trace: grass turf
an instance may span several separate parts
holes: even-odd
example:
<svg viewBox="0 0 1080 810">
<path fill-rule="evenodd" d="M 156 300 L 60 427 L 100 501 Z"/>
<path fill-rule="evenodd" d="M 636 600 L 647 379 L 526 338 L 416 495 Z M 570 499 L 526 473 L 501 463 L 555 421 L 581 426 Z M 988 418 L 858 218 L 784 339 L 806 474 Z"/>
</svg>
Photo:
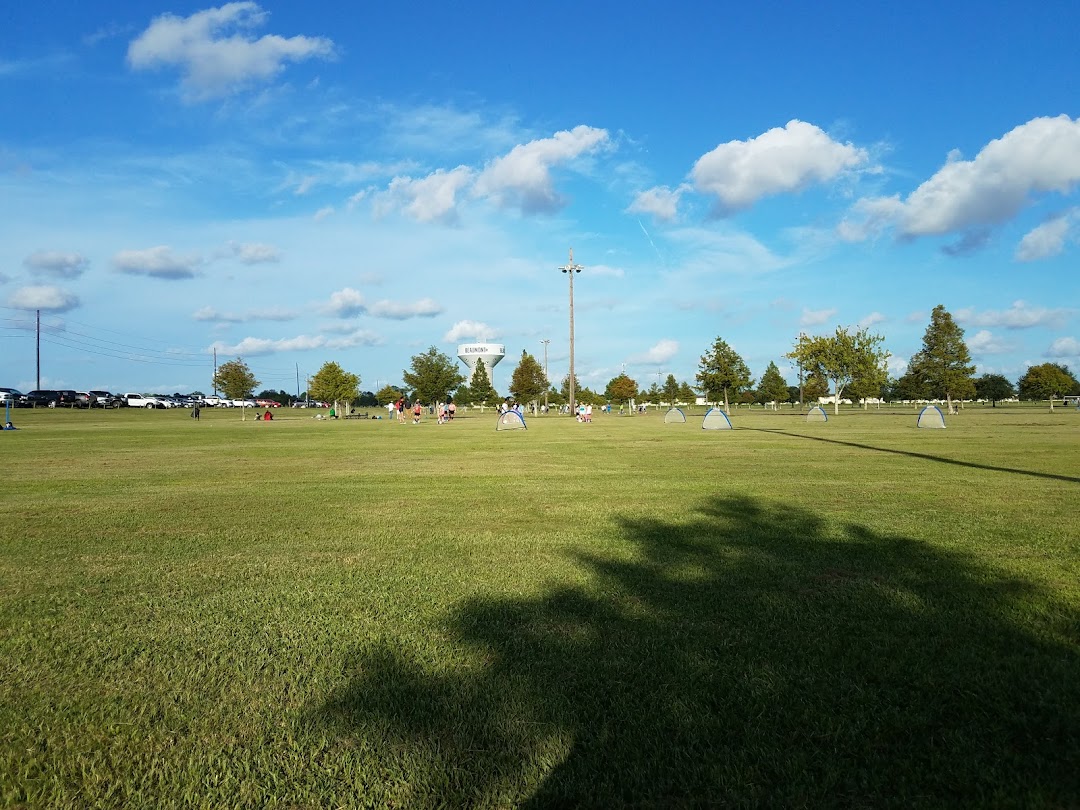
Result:
<svg viewBox="0 0 1080 810">
<path fill-rule="evenodd" d="M 492 415 L 465 414 L 451 425 L 312 420 L 308 411 L 285 411 L 271 424 L 242 421 L 236 411 L 205 410 L 198 424 L 182 412 L 13 412 L 19 431 L 0 434 L 6 476 L 0 508 L 0 805 L 32 807 L 226 807 L 854 805 L 858 806 L 1073 805 L 1080 794 L 1080 464 L 1080 413 L 1017 407 L 968 409 L 941 431 L 915 430 L 915 411 L 843 411 L 825 424 L 808 424 L 792 412 L 735 411 L 731 432 L 702 432 L 700 410 L 684 425 L 663 425 L 661 416 L 529 419 L 529 431 L 496 433 Z"/>
</svg>

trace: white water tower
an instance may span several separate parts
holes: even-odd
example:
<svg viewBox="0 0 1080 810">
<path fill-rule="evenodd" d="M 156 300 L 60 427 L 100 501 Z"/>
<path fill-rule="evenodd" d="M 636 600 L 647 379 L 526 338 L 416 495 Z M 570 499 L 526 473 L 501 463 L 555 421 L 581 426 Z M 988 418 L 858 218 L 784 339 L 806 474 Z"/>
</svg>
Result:
<svg viewBox="0 0 1080 810">
<path fill-rule="evenodd" d="M 492 370 L 505 356 L 505 346 L 500 344 L 483 343 L 459 344 L 458 351 L 458 358 L 469 369 L 467 382 L 471 385 L 473 376 L 479 359 L 483 361 L 489 380 L 493 382 Z"/>
</svg>

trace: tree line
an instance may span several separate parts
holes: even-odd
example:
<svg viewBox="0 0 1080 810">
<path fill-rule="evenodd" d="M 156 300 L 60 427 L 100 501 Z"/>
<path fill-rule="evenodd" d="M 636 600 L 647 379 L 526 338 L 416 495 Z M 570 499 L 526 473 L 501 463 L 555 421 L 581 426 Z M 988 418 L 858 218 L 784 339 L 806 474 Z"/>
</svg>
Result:
<svg viewBox="0 0 1080 810">
<path fill-rule="evenodd" d="M 854 400 L 945 400 L 951 411 L 954 400 L 984 399 L 995 405 L 1006 399 L 1051 400 L 1080 394 L 1080 382 L 1066 366 L 1050 362 L 1029 367 L 1015 385 L 1001 374 L 984 374 L 977 379 L 962 329 L 941 304 L 934 308 L 919 351 L 911 357 L 902 376 L 889 377 L 889 354 L 883 347 L 884 338 L 863 329 L 836 328 L 832 335 L 800 335 L 785 358 L 794 361 L 799 371 L 799 386 L 788 385 L 775 362 L 770 362 L 757 385 L 744 359 L 720 336 L 700 359 L 694 387 L 669 373 L 662 386 L 658 381 L 643 389 L 624 372 L 610 380 L 602 393 L 574 381 L 575 399 L 584 404 L 631 403 L 638 399 L 656 404 L 694 403 L 700 392 L 708 402 L 722 402 L 726 410 L 735 403 L 807 402 L 832 394 L 836 411 L 842 397 Z M 433 345 L 425 352 L 415 355 L 402 374 L 403 386 L 388 385 L 375 392 L 360 392 L 361 375 L 348 372 L 335 362 L 326 362 L 310 380 L 306 397 L 347 407 L 384 406 L 401 398 L 428 404 L 453 400 L 460 405 L 494 405 L 506 398 L 494 389 L 486 366 L 480 359 L 470 381 L 458 371 L 458 365 Z M 559 406 L 569 401 L 569 374 L 558 388 L 551 384 L 537 359 L 524 350 L 510 380 L 507 397 L 524 404 Z M 259 382 L 242 358 L 222 364 L 213 377 L 215 389 L 234 399 L 251 397 Z M 293 399 L 285 392 L 265 390 L 258 396 L 287 404 Z"/>
</svg>

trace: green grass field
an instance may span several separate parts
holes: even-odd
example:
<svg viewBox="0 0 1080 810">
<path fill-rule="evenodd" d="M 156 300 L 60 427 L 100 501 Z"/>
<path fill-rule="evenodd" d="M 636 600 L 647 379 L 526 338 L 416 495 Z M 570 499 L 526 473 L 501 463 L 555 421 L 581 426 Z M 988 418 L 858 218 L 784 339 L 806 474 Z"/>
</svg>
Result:
<svg viewBox="0 0 1080 810">
<path fill-rule="evenodd" d="M 942 431 L 915 430 L 916 410 L 843 411 L 826 424 L 808 424 L 792 412 L 736 411 L 733 431 L 704 432 L 699 408 L 685 425 L 663 425 L 661 416 L 529 419 L 529 431 L 496 433 L 493 416 L 470 412 L 451 425 L 312 420 L 310 411 L 282 411 L 273 423 L 242 422 L 236 410 L 205 410 L 198 424 L 186 412 L 14 411 L 18 431 L 0 433 L 5 475 L 0 506 L 0 803 L 3 807 L 428 807 L 945 806 L 1076 807 L 1080 790 L 1080 412 L 1013 407 L 967 409 Z"/>
</svg>

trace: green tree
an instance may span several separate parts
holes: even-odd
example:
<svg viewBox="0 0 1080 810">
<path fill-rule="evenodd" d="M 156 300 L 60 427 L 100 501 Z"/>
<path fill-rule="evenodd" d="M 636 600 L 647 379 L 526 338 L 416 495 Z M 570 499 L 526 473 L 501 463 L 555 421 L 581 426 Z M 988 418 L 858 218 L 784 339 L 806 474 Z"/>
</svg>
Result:
<svg viewBox="0 0 1080 810">
<path fill-rule="evenodd" d="M 669 374 L 666 379 L 663 386 L 662 395 L 669 407 L 674 407 L 677 399 L 679 398 L 679 384 L 673 374 Z"/>
<path fill-rule="evenodd" d="M 758 395 L 763 403 L 774 402 L 778 404 L 787 400 L 789 395 L 787 383 L 781 374 L 775 362 L 770 362 L 759 383 L 758 390 Z"/>
<path fill-rule="evenodd" d="M 1067 367 L 1056 363 L 1046 363 L 1029 367 L 1027 371 L 1019 380 L 1019 390 L 1021 399 L 1036 401 L 1046 399 L 1050 401 L 1050 410 L 1053 411 L 1053 398 L 1062 398 L 1077 386 L 1077 381 Z"/>
<path fill-rule="evenodd" d="M 816 402 L 821 398 L 829 395 L 829 387 L 827 379 L 821 374 L 813 371 L 805 378 L 803 385 L 803 392 L 804 402 Z"/>
<path fill-rule="evenodd" d="M 339 403 L 347 407 L 359 396 L 360 376 L 347 372 L 337 362 L 327 361 L 319 370 L 310 381 L 309 388 L 312 397 L 317 400 L 334 403 L 335 410 L 340 410 Z"/>
<path fill-rule="evenodd" d="M 929 387 L 922 378 L 908 370 L 903 375 L 892 382 L 890 389 L 890 399 L 894 401 L 915 401 L 929 399 Z"/>
<path fill-rule="evenodd" d="M 457 365 L 446 354 L 439 351 L 435 346 L 431 346 L 425 353 L 416 355 L 411 358 L 411 369 L 403 371 L 403 380 L 408 388 L 413 392 L 413 399 L 421 402 L 432 403 L 446 401 L 454 390 L 467 379 L 457 371 Z"/>
<path fill-rule="evenodd" d="M 865 328 L 850 332 L 845 327 L 837 327 L 833 335 L 819 336 L 800 335 L 792 351 L 786 356 L 797 361 L 802 368 L 831 382 L 834 396 L 834 413 L 838 413 L 840 400 L 845 389 L 854 383 L 858 386 L 869 386 L 872 382 L 879 391 L 887 376 L 886 362 L 889 354 L 880 348 L 883 337 L 869 334 Z"/>
<path fill-rule="evenodd" d="M 946 399 L 950 414 L 953 410 L 952 399 L 969 399 L 975 396 L 973 377 L 976 368 L 971 362 L 970 354 L 963 338 L 963 329 L 956 324 L 951 315 L 941 304 L 932 311 L 931 320 L 924 335 L 922 348 L 910 359 L 908 372 L 923 382 L 930 397 Z"/>
<path fill-rule="evenodd" d="M 484 361 L 478 358 L 468 389 L 472 404 L 486 405 L 495 403 L 500 397 L 492 385 Z"/>
<path fill-rule="evenodd" d="M 397 401 L 405 392 L 399 387 L 388 384 L 379 390 L 375 395 L 378 405 L 385 407 L 389 403 Z"/>
<path fill-rule="evenodd" d="M 652 383 L 647 391 L 641 393 L 642 398 L 646 401 L 655 405 L 659 405 L 663 397 L 663 393 L 658 384 L 654 382 Z"/>
<path fill-rule="evenodd" d="M 251 397 L 259 382 L 246 364 L 240 357 L 235 360 L 224 363 L 218 367 L 212 381 L 215 390 L 221 392 L 227 399 L 245 399 Z"/>
<path fill-rule="evenodd" d="M 627 404 L 638 396 L 638 386 L 636 381 L 624 373 L 622 373 L 609 381 L 605 389 L 604 396 L 605 400 L 622 404 Z"/>
<path fill-rule="evenodd" d="M 788 386 L 786 401 L 792 403 L 799 402 L 800 390 L 798 386 Z"/>
<path fill-rule="evenodd" d="M 520 403 L 539 402 L 548 387 L 548 382 L 541 365 L 532 355 L 523 350 L 521 358 L 512 375 L 510 386 L 510 393 Z"/>
<path fill-rule="evenodd" d="M 997 401 L 1014 398 L 1016 394 L 1016 389 L 1012 382 L 1002 375 L 985 373 L 974 382 L 977 398 L 991 401 L 993 407 L 996 407 Z"/>
<path fill-rule="evenodd" d="M 711 349 L 701 357 L 699 369 L 696 378 L 709 401 L 717 401 L 719 393 L 723 393 L 724 410 L 729 411 L 729 395 L 734 395 L 745 389 L 752 387 L 753 383 L 749 370 L 741 356 L 723 340 L 717 337 Z"/>
<path fill-rule="evenodd" d="M 563 402 L 569 402 L 569 391 L 570 377 L 568 373 L 563 379 L 560 389 L 560 396 Z M 574 382 L 575 398 L 578 398 L 577 394 L 582 390 L 582 386 L 576 374 L 574 376 Z"/>
<path fill-rule="evenodd" d="M 678 399 L 688 405 L 692 405 L 696 404 L 697 393 L 687 382 L 683 381 L 679 386 L 678 393 Z"/>
</svg>

